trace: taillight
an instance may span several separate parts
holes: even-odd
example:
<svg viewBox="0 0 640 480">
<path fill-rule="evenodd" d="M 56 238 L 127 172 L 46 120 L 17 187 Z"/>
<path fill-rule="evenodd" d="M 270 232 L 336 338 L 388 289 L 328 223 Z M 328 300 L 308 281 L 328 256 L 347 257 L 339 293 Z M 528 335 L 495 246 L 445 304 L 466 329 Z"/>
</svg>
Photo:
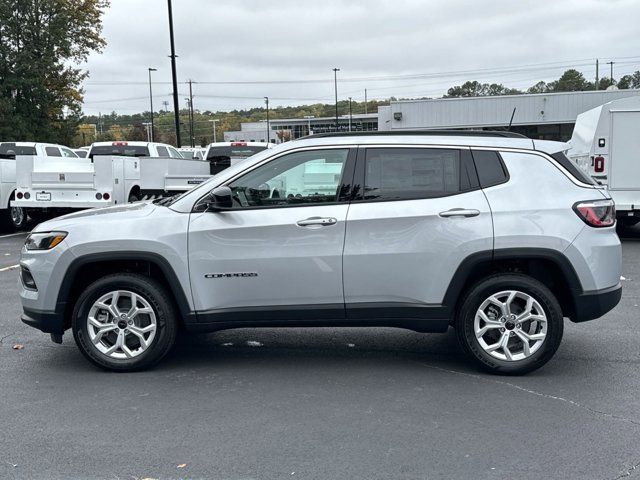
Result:
<svg viewBox="0 0 640 480">
<path fill-rule="evenodd" d="M 109 200 L 110 198 L 110 194 L 106 192 L 103 195 L 103 199 L 105 200 Z"/>
<path fill-rule="evenodd" d="M 594 159 L 594 170 L 596 173 L 600 173 L 604 172 L 604 158 L 601 156 L 596 156 Z"/>
<path fill-rule="evenodd" d="M 606 200 L 599 200 L 579 202 L 572 207 L 577 214 L 587 225 L 598 228 L 603 227 L 609 227 L 614 225 L 616 216 L 615 211 L 615 205 L 612 199 Z"/>
<path fill-rule="evenodd" d="M 23 197 L 23 196 L 22 192 L 18 192 L 16 195 L 17 199 L 22 199 Z"/>
</svg>

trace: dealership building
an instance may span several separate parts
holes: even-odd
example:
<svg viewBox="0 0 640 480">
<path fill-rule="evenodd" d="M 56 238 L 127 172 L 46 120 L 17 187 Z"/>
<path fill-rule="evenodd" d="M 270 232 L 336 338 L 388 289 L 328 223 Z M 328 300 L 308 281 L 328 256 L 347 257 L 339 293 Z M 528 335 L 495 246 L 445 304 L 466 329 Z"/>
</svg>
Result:
<svg viewBox="0 0 640 480">
<path fill-rule="evenodd" d="M 612 90 L 493 96 L 394 101 L 387 106 L 380 106 L 377 113 L 339 117 L 339 131 L 348 131 L 351 124 L 351 131 L 389 131 L 447 129 L 506 129 L 511 123 L 511 131 L 521 133 L 531 138 L 566 141 L 570 139 L 577 116 L 581 113 L 613 100 L 640 95 L 640 90 Z M 317 118 L 309 117 L 293 119 L 275 119 L 270 121 L 269 139 L 278 143 L 310 134 L 335 131 L 335 117 Z M 267 141 L 267 122 L 249 122 L 241 124 L 241 130 L 223 134 L 226 141 Z"/>
</svg>

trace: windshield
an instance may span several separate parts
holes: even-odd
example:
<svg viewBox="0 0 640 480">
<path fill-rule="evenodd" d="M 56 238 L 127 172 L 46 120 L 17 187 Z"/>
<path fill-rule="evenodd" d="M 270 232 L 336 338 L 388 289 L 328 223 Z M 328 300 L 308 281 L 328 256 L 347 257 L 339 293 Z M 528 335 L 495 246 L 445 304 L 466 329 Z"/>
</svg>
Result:
<svg viewBox="0 0 640 480">
<path fill-rule="evenodd" d="M 15 159 L 16 155 L 36 155 L 36 151 L 35 147 L 31 146 L 18 146 L 14 143 L 10 143 L 0 143 L 0 158 L 7 159 Z"/>
<path fill-rule="evenodd" d="M 149 151 L 148 147 L 144 146 L 120 145 L 105 145 L 101 146 L 96 146 L 92 147 L 88 157 L 93 158 L 94 155 L 115 155 L 133 157 L 145 157 L 149 156 Z"/>
<path fill-rule="evenodd" d="M 211 147 L 208 152 L 207 156 L 207 160 L 213 160 L 217 161 L 235 159 L 243 159 L 251 156 L 268 148 L 264 146 L 258 146 L 244 145 L 242 146 L 229 146 Z"/>
</svg>

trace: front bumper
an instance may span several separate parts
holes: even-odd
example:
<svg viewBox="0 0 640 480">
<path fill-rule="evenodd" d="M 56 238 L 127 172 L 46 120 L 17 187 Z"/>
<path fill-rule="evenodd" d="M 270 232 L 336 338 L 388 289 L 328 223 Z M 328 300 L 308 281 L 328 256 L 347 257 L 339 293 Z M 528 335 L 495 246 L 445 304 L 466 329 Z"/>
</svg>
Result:
<svg viewBox="0 0 640 480">
<path fill-rule="evenodd" d="M 32 310 L 27 308 L 23 308 L 23 313 L 21 317 L 22 322 L 45 333 L 58 334 L 64 333 L 64 321 L 62 313 Z"/>
<path fill-rule="evenodd" d="M 600 290 L 582 293 L 578 295 L 574 296 L 575 315 L 570 319 L 575 322 L 582 322 L 600 318 L 615 307 L 620 301 L 622 294 L 622 285 L 619 283 L 612 287 Z"/>
</svg>

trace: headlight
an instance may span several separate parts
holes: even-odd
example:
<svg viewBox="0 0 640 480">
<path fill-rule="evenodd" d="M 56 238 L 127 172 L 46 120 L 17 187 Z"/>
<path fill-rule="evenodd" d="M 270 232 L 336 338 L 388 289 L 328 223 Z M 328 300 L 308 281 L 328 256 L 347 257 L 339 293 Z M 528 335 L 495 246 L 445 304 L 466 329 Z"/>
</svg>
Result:
<svg viewBox="0 0 640 480">
<path fill-rule="evenodd" d="M 62 242 L 67 235 L 67 232 L 40 232 L 36 233 L 33 233 L 28 236 L 25 242 L 25 248 L 28 250 L 50 250 Z"/>
</svg>

